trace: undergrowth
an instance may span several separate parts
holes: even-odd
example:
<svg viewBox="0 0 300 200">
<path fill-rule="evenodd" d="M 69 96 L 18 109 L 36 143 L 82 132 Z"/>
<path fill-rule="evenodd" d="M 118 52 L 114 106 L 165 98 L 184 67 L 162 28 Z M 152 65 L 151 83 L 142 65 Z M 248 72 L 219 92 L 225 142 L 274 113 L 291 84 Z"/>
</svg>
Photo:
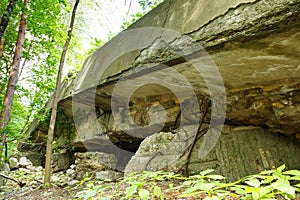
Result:
<svg viewBox="0 0 300 200">
<path fill-rule="evenodd" d="M 203 199 L 208 200 L 231 199 L 252 199 L 256 200 L 261 199 L 276 199 L 280 197 L 284 199 L 296 199 L 296 193 L 300 192 L 300 170 L 294 170 L 284 171 L 286 165 L 283 165 L 274 170 L 264 171 L 259 174 L 251 175 L 234 182 L 227 183 L 226 178 L 220 175 L 212 174 L 215 171 L 211 169 L 200 172 L 199 174 L 188 177 L 184 177 L 178 174 L 163 172 L 162 171 L 137 173 L 130 175 L 117 182 L 112 183 L 103 181 L 97 182 L 92 182 L 88 179 L 85 179 L 82 183 L 86 182 L 86 188 L 76 194 L 76 199 L 82 199 L 86 200 L 95 199 L 103 200 L 118 199 L 139 199 L 144 200 L 153 199 L 157 199 L 161 200 L 166 199 Z"/>
</svg>

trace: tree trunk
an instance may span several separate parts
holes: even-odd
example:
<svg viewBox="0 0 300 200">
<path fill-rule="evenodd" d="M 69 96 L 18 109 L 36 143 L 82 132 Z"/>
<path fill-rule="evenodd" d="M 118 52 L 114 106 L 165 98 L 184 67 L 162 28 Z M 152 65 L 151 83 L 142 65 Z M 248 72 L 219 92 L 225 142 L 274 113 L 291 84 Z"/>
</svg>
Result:
<svg viewBox="0 0 300 200">
<path fill-rule="evenodd" d="M 2 143 L 0 147 L 0 152 L 4 151 L 2 146 L 5 145 L 6 137 L 6 133 L 4 129 L 7 125 L 9 121 L 11 109 L 17 82 L 18 80 L 18 76 L 20 63 L 22 54 L 25 37 L 26 25 L 26 10 L 23 10 L 21 17 L 18 35 L 16 46 L 15 50 L 12 64 L 10 70 L 8 83 L 3 103 L 4 107 L 1 113 L 0 120 L 0 130 L 3 134 L 2 135 Z M 28 1 L 24 0 L 24 4 L 28 9 Z"/>
<path fill-rule="evenodd" d="M 0 40 L 0 61 L 1 61 L 4 51 L 4 38 L 3 36 Z M 5 33 L 4 32 L 4 34 L 5 34 Z"/>
<path fill-rule="evenodd" d="M 76 12 L 77 7 L 79 3 L 79 0 L 76 0 L 75 4 L 73 8 L 67 37 L 61 57 L 58 73 L 57 75 L 56 88 L 54 95 L 54 99 L 52 111 L 51 116 L 48 133 L 47 143 L 46 154 L 45 169 L 44 184 L 50 185 L 51 169 L 51 163 L 52 147 L 54 131 L 56 118 L 57 110 L 58 98 L 60 91 L 61 83 L 60 85 L 61 80 L 61 76 L 64 63 L 66 54 L 68 49 L 69 43 L 71 39 Z"/>
<path fill-rule="evenodd" d="M 12 12 L 16 4 L 17 0 L 10 0 L 9 4 L 8 4 L 6 9 L 1 19 L 0 26 L 0 40 L 1 40 L 4 34 L 10 18 Z"/>
</svg>

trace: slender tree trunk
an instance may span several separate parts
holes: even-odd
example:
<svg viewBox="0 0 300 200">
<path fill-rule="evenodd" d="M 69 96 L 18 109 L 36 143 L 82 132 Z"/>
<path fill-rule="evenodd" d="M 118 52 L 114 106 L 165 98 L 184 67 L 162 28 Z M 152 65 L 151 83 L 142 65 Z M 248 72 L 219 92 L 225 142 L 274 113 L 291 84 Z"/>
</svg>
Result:
<svg viewBox="0 0 300 200">
<path fill-rule="evenodd" d="M 25 69 L 26 62 L 28 59 L 29 54 L 30 56 L 31 49 L 33 45 L 32 42 L 31 42 L 29 47 L 27 51 L 27 54 L 24 59 L 22 66 L 20 68 L 19 77 L 21 77 L 24 67 Z M 1 60 L 1 56 L 0 58 Z"/>
<path fill-rule="evenodd" d="M 10 0 L 9 4 L 8 4 L 6 9 L 1 19 L 0 26 L 0 40 L 1 40 L 4 34 L 9 21 L 10 17 L 15 6 L 17 1 L 19 0 Z"/>
<path fill-rule="evenodd" d="M 4 42 L 4 36 L 0 39 L 0 61 L 1 61 L 4 51 L 4 44 L 5 40 Z M 7 31 L 5 31 L 3 35 L 6 35 L 5 34 L 5 32 Z"/>
<path fill-rule="evenodd" d="M 44 184 L 46 185 L 50 185 L 51 169 L 51 165 L 52 147 L 54 131 L 56 118 L 58 103 L 58 97 L 60 92 L 61 82 L 61 76 L 63 67 L 65 60 L 66 54 L 68 49 L 69 43 L 71 39 L 76 12 L 77 7 L 79 3 L 79 0 L 76 0 L 76 1 L 73 8 L 67 37 L 61 57 L 58 73 L 57 75 L 56 88 L 54 95 L 54 100 L 53 105 L 50 122 L 49 126 L 47 142 L 46 155 L 45 169 Z"/>
<path fill-rule="evenodd" d="M 3 147 L 1 146 L 5 145 L 6 138 L 6 134 L 5 130 L 4 130 L 8 123 L 10 118 L 10 114 L 15 91 L 18 78 L 19 68 L 22 54 L 25 37 L 26 25 L 26 10 L 23 10 L 21 17 L 18 35 L 16 46 L 15 50 L 12 64 L 10 70 L 8 83 L 3 103 L 4 107 L 1 113 L 0 118 L 0 131 L 2 131 L 2 143 L 0 147 L 0 154 L 3 150 Z M 28 0 L 24 0 L 24 4 L 28 9 Z"/>
</svg>

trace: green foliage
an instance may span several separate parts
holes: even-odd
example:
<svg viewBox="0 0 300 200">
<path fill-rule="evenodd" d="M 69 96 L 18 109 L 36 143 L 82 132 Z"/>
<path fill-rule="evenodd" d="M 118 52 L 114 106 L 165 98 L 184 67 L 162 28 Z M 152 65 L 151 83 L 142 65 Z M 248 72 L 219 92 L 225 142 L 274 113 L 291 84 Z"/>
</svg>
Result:
<svg viewBox="0 0 300 200">
<path fill-rule="evenodd" d="M 27 21 L 26 36 L 22 58 L 20 65 L 20 79 L 16 88 L 15 96 L 11 113 L 10 121 L 7 128 L 7 141 L 15 141 L 8 143 L 9 151 L 15 150 L 16 139 L 21 138 L 26 127 L 35 115 L 39 115 L 39 110 L 42 108 L 52 92 L 55 84 L 56 67 L 59 62 L 60 51 L 57 47 L 61 45 L 60 42 L 63 32 L 66 28 L 62 21 L 64 6 L 56 0 L 47 0 L 43 1 L 29 1 L 30 8 L 27 12 Z M 4 50 L 3 55 L 0 59 L 0 101 L 3 102 L 9 75 L 9 70 L 12 62 L 13 52 L 16 42 L 21 13 L 24 6 L 23 1 L 18 1 L 10 19 L 4 38 Z"/>
<path fill-rule="evenodd" d="M 104 195 L 106 190 L 111 187 L 107 186 L 109 185 L 103 184 L 105 183 L 101 181 L 93 183 L 94 182 L 90 182 L 90 179 L 86 178 L 85 177 L 85 181 L 87 181 L 86 188 L 88 189 L 78 192 L 75 197 L 77 199 L 89 200 L 96 196 L 96 195 L 100 196 Z M 99 198 L 102 200 L 107 199 L 111 199 L 106 197 L 104 198 Z M 98 185 L 95 185 L 96 184 Z"/>
<path fill-rule="evenodd" d="M 135 22 L 142 17 L 147 13 L 157 6 L 159 4 L 165 0 L 141 0 L 138 2 L 141 8 L 142 12 L 134 13 L 136 14 L 131 15 L 131 19 L 132 20 L 123 22 L 122 28 L 123 30 L 130 26 L 131 24 Z"/>
<path fill-rule="evenodd" d="M 77 199 L 140 199 L 144 200 L 153 199 L 167 199 L 178 198 L 182 199 L 189 198 L 198 199 L 203 198 L 207 200 L 220 199 L 226 199 L 230 198 L 237 199 L 252 199 L 256 200 L 261 199 L 275 199 L 279 196 L 285 199 L 295 199 L 296 195 L 296 192 L 300 192 L 300 170 L 295 170 L 283 171 L 285 167 L 284 165 L 275 170 L 264 171 L 259 174 L 247 176 L 235 182 L 228 183 L 224 182 L 226 178 L 220 175 L 212 174 L 213 170 L 211 169 L 203 171 L 196 175 L 188 177 L 184 177 L 180 175 L 172 173 L 158 171 L 156 172 L 133 173 L 117 183 L 101 182 L 97 182 L 94 184 L 90 178 L 89 180 L 86 189 L 77 193 Z M 170 196 L 170 194 L 177 194 L 177 196 Z M 165 184 L 169 182 L 169 186 Z M 290 184 L 294 181 L 295 184 Z M 124 188 L 121 190 L 118 188 Z"/>
<path fill-rule="evenodd" d="M 21 139 L 25 130 L 33 119 L 36 118 L 43 121 L 47 121 L 49 119 L 43 119 L 48 117 L 43 110 L 46 103 L 51 95 L 54 91 L 57 71 L 59 65 L 62 49 L 66 36 L 69 14 L 71 8 L 66 0 L 37 0 L 35 1 L 29 1 L 30 10 L 27 10 L 27 21 L 26 36 L 22 58 L 20 65 L 20 78 L 16 90 L 9 124 L 6 130 L 8 130 L 7 141 L 14 141 L 9 143 L 9 152 L 15 151 L 16 138 Z M 4 38 L 4 48 L 3 55 L 0 59 L 0 100 L 2 103 L 5 93 L 11 64 L 17 37 L 21 13 L 24 6 L 23 1 L 18 1 L 10 19 Z M 69 50 L 70 56 L 67 62 L 75 68 L 79 68 L 84 58 L 84 53 L 80 52 L 81 47 L 79 44 L 80 37 L 76 36 L 76 41 L 72 41 Z M 0 2 L 0 15 L 2 16 L 4 10 L 9 1 L 5 0 Z M 2 109 L 3 104 L 0 104 L 0 109 Z"/>
<path fill-rule="evenodd" d="M 237 194 L 241 193 L 247 197 L 254 199 L 271 198 L 276 198 L 277 195 L 281 195 L 286 199 L 294 199 L 296 195 L 296 191 L 300 192 L 299 187 L 291 185 L 291 181 L 300 181 L 300 171 L 296 170 L 284 171 L 285 165 L 283 165 L 275 170 L 265 171 L 257 175 L 250 176 L 245 178 L 241 181 L 245 185 L 237 185 L 232 188 Z"/>
<path fill-rule="evenodd" d="M 91 47 L 89 51 L 87 51 L 87 55 L 89 55 L 94 52 L 98 49 L 103 45 L 104 41 L 101 39 L 94 38 L 94 39 L 91 43 Z"/>
</svg>

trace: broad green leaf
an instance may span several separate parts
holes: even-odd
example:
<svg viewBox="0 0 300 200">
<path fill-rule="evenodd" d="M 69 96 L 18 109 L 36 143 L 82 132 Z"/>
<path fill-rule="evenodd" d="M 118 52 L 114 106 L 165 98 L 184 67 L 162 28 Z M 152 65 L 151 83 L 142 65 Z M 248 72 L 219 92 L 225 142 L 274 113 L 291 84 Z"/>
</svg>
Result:
<svg viewBox="0 0 300 200">
<path fill-rule="evenodd" d="M 137 186 L 136 185 L 132 185 L 132 186 L 126 188 L 126 198 L 128 198 L 128 199 L 132 197 L 137 191 Z"/>
<path fill-rule="evenodd" d="M 299 193 L 300 193 L 300 188 L 296 187 L 294 187 L 295 191 Z"/>
<path fill-rule="evenodd" d="M 226 197 L 230 195 L 230 192 L 226 191 L 215 191 L 214 194 L 216 194 L 219 200 L 220 199 L 226 199 Z"/>
<path fill-rule="evenodd" d="M 285 168 L 286 167 L 284 163 L 283 165 L 282 165 L 279 167 L 277 169 L 278 172 L 282 172 Z"/>
<path fill-rule="evenodd" d="M 154 196 L 158 198 L 162 196 L 162 191 L 160 187 L 156 186 L 155 186 L 153 190 L 153 192 Z"/>
<path fill-rule="evenodd" d="M 205 170 L 201 172 L 200 171 L 200 175 L 205 176 L 205 175 L 210 173 L 214 171 L 214 169 L 207 169 L 209 170 Z"/>
<path fill-rule="evenodd" d="M 268 171 L 263 171 L 259 173 L 263 175 L 267 174 L 271 174 L 275 172 L 277 170 L 266 170 Z"/>
<path fill-rule="evenodd" d="M 206 178 L 217 180 L 225 179 L 225 177 L 220 175 L 206 175 Z"/>
<path fill-rule="evenodd" d="M 247 181 L 245 181 L 245 183 L 251 186 L 256 188 L 260 186 L 261 183 L 260 182 L 258 179 L 254 178 L 254 179 Z"/>
<path fill-rule="evenodd" d="M 140 189 L 138 193 L 141 200 L 148 200 L 150 196 L 150 195 L 149 191 L 144 189 Z"/>
<path fill-rule="evenodd" d="M 265 176 L 264 181 L 263 179 L 261 183 L 264 184 L 269 184 L 273 181 L 275 181 L 273 180 L 277 178 L 273 176 Z"/>
<path fill-rule="evenodd" d="M 258 189 L 260 189 L 259 192 L 259 196 L 262 197 L 263 197 L 272 192 L 272 187 L 268 186 L 269 187 L 262 187 Z"/>
<path fill-rule="evenodd" d="M 86 190 L 83 198 L 85 199 L 83 200 L 86 200 L 90 199 L 90 198 L 95 196 L 97 193 L 95 190 L 91 189 L 87 190 Z"/>
<path fill-rule="evenodd" d="M 299 182 L 300 178 L 300 171 L 298 170 L 291 170 L 283 172 L 283 174 L 287 175 L 291 175 L 294 176 L 288 179 L 290 180 L 298 180 Z"/>
<path fill-rule="evenodd" d="M 288 180 L 280 179 L 275 182 L 276 183 L 271 184 L 271 186 L 275 189 L 279 190 L 279 191 L 291 196 L 293 198 L 295 198 L 295 188 L 293 188 L 290 184 Z"/>
<path fill-rule="evenodd" d="M 293 180 L 300 181 L 300 177 L 296 176 L 292 176 L 294 177 L 290 177 L 289 180 Z"/>
<path fill-rule="evenodd" d="M 253 200 L 257 200 L 260 199 L 260 196 L 258 192 L 252 192 L 252 196 Z"/>
<path fill-rule="evenodd" d="M 298 170 L 288 170 L 290 171 L 286 171 L 281 174 L 285 174 L 290 175 L 299 176 L 300 178 L 300 171 Z"/>
<path fill-rule="evenodd" d="M 199 183 L 195 184 L 195 185 L 191 187 L 186 189 L 183 194 L 186 194 L 191 193 L 195 191 L 207 191 L 211 189 L 216 186 L 215 184 L 211 183 Z"/>
<path fill-rule="evenodd" d="M 136 184 L 138 188 L 139 189 L 143 187 L 143 185 L 147 182 L 137 182 Z"/>
<path fill-rule="evenodd" d="M 187 180 L 189 181 L 184 181 L 183 185 L 191 185 L 195 183 L 195 181 L 193 181 Z"/>
<path fill-rule="evenodd" d="M 244 189 L 244 188 L 237 185 L 238 186 L 234 186 L 230 188 L 230 189 L 234 191 L 238 194 L 243 195 L 247 194 L 247 193 Z"/>
</svg>

